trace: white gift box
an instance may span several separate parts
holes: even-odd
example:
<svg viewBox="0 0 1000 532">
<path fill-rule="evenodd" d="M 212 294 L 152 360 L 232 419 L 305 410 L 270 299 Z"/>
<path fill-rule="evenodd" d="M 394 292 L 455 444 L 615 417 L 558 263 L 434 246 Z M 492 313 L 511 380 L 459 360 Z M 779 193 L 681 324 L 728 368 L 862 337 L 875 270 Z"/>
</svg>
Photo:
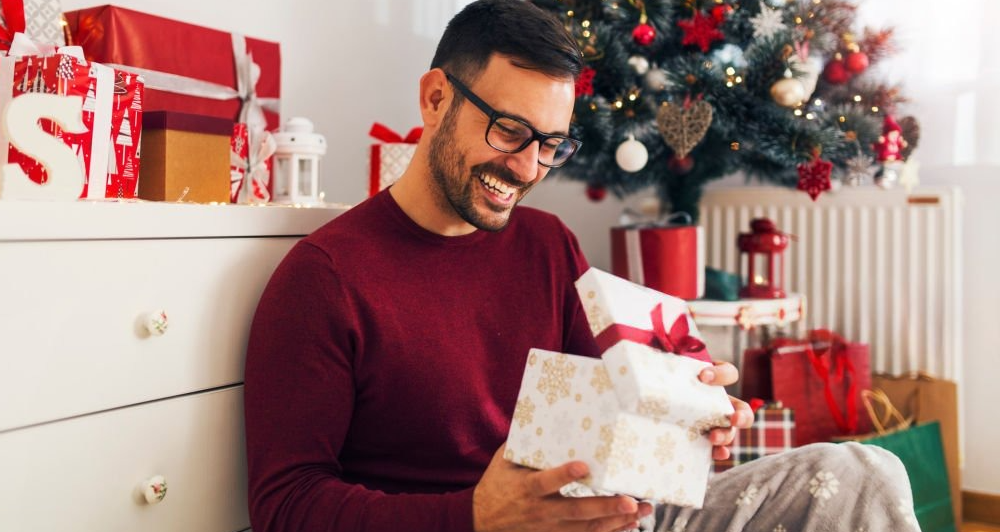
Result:
<svg viewBox="0 0 1000 532">
<path fill-rule="evenodd" d="M 662 293 L 595 268 L 590 268 L 576 282 L 576 287 L 593 334 L 601 350 L 605 351 L 622 340 L 630 340 L 649 344 L 668 352 L 686 355 L 706 361 L 711 360 L 701 343 L 699 333 L 685 301 Z M 666 338 L 661 338 L 656 329 L 661 329 Z"/>
<path fill-rule="evenodd" d="M 623 341 L 613 347 L 600 359 L 534 349 L 530 352 L 507 443 L 505 457 L 512 462 L 539 469 L 554 467 L 572 460 L 582 460 L 588 464 L 591 475 L 583 483 L 596 490 L 627 494 L 641 499 L 700 508 L 703 502 L 711 464 L 711 445 L 705 434 L 711 427 L 726 425 L 733 409 L 723 389 L 701 383 L 697 376 L 708 363 L 656 350 L 644 345 Z"/>
<path fill-rule="evenodd" d="M 711 364 L 684 301 L 592 268 L 575 283 L 594 335 L 604 353 L 600 359 L 536 349 L 530 351 L 506 446 L 505 457 L 512 462 L 539 469 L 551 468 L 576 459 L 588 463 L 591 475 L 582 483 L 599 492 L 620 493 L 658 502 L 701 508 L 712 464 L 712 446 L 706 435 L 711 428 L 729 426 L 734 409 L 723 387 L 703 384 L 697 376 Z"/>
</svg>

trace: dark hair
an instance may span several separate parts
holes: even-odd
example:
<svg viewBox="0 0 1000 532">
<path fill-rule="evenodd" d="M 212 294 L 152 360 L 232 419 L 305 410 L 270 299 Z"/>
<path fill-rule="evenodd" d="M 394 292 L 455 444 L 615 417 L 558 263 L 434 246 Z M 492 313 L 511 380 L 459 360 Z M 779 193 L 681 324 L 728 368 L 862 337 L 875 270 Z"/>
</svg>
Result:
<svg viewBox="0 0 1000 532">
<path fill-rule="evenodd" d="M 557 18 L 529 2 L 521 0 L 478 0 L 468 5 L 450 21 L 439 43 L 430 68 L 441 68 L 467 83 L 471 83 L 482 73 L 493 53 L 511 57 L 514 64 L 520 67 L 539 71 L 556 78 L 576 78 L 583 67 L 582 57 L 575 42 Z"/>
</svg>

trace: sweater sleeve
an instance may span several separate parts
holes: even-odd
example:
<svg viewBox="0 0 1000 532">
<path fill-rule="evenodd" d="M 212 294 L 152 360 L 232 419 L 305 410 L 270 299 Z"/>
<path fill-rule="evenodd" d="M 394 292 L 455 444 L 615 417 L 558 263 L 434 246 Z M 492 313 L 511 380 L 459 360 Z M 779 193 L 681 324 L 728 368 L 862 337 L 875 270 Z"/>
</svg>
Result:
<svg viewBox="0 0 1000 532">
<path fill-rule="evenodd" d="M 301 241 L 278 267 L 264 291 L 251 327 L 245 371 L 245 413 L 249 492 L 249 512 L 253 529 L 258 532 L 338 532 L 343 531 L 396 532 L 402 528 L 412 532 L 472 531 L 472 489 L 446 494 L 388 494 L 345 481 L 339 455 L 351 423 L 355 392 L 352 368 L 354 350 L 358 344 L 358 319 L 325 251 Z"/>
<path fill-rule="evenodd" d="M 600 352 L 592 334 L 586 314 L 575 287 L 575 282 L 590 266 L 581 249 L 578 240 L 568 227 L 560 223 L 566 242 L 566 253 L 571 275 L 568 276 L 564 307 L 564 352 L 588 356 L 599 356 Z"/>
</svg>

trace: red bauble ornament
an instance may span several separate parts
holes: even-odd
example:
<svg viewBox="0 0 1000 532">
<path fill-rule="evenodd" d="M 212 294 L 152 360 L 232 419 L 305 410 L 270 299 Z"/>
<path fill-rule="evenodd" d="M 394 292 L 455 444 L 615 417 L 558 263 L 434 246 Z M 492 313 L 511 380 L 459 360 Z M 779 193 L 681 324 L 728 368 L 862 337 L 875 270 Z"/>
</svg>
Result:
<svg viewBox="0 0 1000 532">
<path fill-rule="evenodd" d="M 667 168 L 673 173 L 677 175 L 683 175 L 689 173 L 693 168 L 695 162 L 692 156 L 688 155 L 682 158 L 678 158 L 675 154 L 667 162 Z"/>
<path fill-rule="evenodd" d="M 575 96 L 578 98 L 583 95 L 591 96 L 594 94 L 593 81 L 596 74 L 596 70 L 590 67 L 584 67 L 581 71 L 575 83 Z"/>
<path fill-rule="evenodd" d="M 852 75 L 847 68 L 842 60 L 833 60 L 826 65 L 823 74 L 825 80 L 832 84 L 838 85 L 847 83 L 851 78 Z"/>
<path fill-rule="evenodd" d="M 710 10 L 713 19 L 719 24 L 724 22 L 730 13 L 734 10 L 732 6 L 727 4 L 719 4 L 715 6 Z"/>
<path fill-rule="evenodd" d="M 656 37 L 656 31 L 654 27 L 646 23 L 641 23 L 634 28 L 632 34 L 633 40 L 638 44 L 644 46 L 650 45 Z"/>
<path fill-rule="evenodd" d="M 830 177 L 833 165 L 831 162 L 820 159 L 817 154 L 810 163 L 805 163 L 798 165 L 797 169 L 799 177 L 797 188 L 807 193 L 814 202 L 822 192 L 827 191 L 831 189 L 831 182 Z"/>
<path fill-rule="evenodd" d="M 724 34 L 717 29 L 718 23 L 712 16 L 706 15 L 699 11 L 695 13 L 691 19 L 680 20 L 676 23 L 683 31 L 682 45 L 696 44 L 703 52 L 707 52 L 713 42 L 724 38 Z"/>
<path fill-rule="evenodd" d="M 605 187 L 598 185 L 588 185 L 586 189 L 586 194 L 589 199 L 594 202 L 600 202 L 606 197 L 607 191 Z"/>
<path fill-rule="evenodd" d="M 847 70 L 855 74 L 859 74 L 868 68 L 870 62 L 867 54 L 860 52 L 853 52 L 848 54 L 845 59 L 845 65 Z"/>
</svg>

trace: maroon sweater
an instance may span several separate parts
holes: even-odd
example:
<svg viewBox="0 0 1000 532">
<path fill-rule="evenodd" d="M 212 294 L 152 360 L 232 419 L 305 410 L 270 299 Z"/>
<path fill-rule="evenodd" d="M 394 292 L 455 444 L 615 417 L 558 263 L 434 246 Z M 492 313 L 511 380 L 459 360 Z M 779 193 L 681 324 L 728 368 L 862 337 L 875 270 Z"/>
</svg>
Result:
<svg viewBox="0 0 1000 532">
<path fill-rule="evenodd" d="M 533 347 L 594 356 L 598 353 L 572 282 L 587 268 L 575 237 L 556 217 L 530 208 L 516 207 L 506 230 L 448 237 L 427 232 L 408 218 L 386 191 L 350 210 L 296 245 L 276 270 L 262 296 L 251 332 L 245 372 L 245 405 L 251 523 L 256 532 L 364 531 L 369 532 L 472 531 L 472 489 L 507 434 L 529 348 Z"/>
</svg>

